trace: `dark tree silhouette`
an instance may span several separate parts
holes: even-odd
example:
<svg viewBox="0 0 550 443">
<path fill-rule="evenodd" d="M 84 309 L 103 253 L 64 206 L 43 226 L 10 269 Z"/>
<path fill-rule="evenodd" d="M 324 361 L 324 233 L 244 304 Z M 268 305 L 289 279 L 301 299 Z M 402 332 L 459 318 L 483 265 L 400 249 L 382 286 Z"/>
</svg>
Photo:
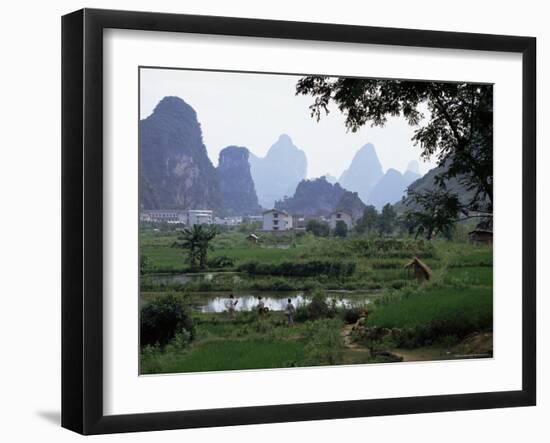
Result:
<svg viewBox="0 0 550 443">
<path fill-rule="evenodd" d="M 419 193 L 413 193 L 412 198 L 422 207 L 422 211 L 410 211 L 405 216 L 405 224 L 408 228 L 410 233 L 415 234 L 415 238 L 420 235 L 424 235 L 428 241 L 434 236 L 441 233 L 447 237 L 450 237 L 455 223 L 463 209 L 459 199 L 457 195 L 436 190 Z"/>
<path fill-rule="evenodd" d="M 379 216 L 378 215 L 377 225 L 378 231 L 380 235 L 389 235 L 394 231 L 397 219 L 397 215 L 393 207 L 389 202 L 383 208 Z"/>
<path fill-rule="evenodd" d="M 319 237 L 319 236 L 323 237 L 327 237 L 330 232 L 330 227 L 328 223 L 319 220 L 313 219 L 309 219 L 306 225 L 306 231 L 313 233 L 314 236 Z"/>
<path fill-rule="evenodd" d="M 360 234 L 365 234 L 369 235 L 374 231 L 377 225 L 378 221 L 379 214 L 375 207 L 371 205 L 367 205 L 363 212 L 362 216 L 357 222 L 355 227 L 356 231 Z"/>
<path fill-rule="evenodd" d="M 347 236 L 348 232 L 348 228 L 347 224 L 343 221 L 342 220 L 338 220 L 335 225 L 334 234 L 335 236 L 343 238 Z"/>
</svg>

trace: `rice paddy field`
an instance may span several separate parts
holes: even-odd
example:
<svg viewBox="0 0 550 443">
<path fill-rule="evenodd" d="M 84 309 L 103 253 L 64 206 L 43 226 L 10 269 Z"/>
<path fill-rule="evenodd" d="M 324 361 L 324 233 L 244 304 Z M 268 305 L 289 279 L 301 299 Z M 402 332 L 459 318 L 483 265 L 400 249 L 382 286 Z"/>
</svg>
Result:
<svg viewBox="0 0 550 443">
<path fill-rule="evenodd" d="M 141 341 L 141 370 L 142 374 L 274 368 L 323 365 L 360 364 L 384 361 L 381 355 L 406 356 L 403 360 L 451 358 L 464 341 L 481 334 L 492 339 L 493 307 L 492 276 L 492 248 L 458 241 L 440 240 L 427 241 L 410 238 L 368 238 L 351 235 L 346 238 L 316 237 L 309 234 L 263 235 L 260 244 L 248 243 L 245 233 L 233 231 L 219 234 L 214 240 L 208 256 L 208 268 L 197 273 L 188 267 L 185 250 L 172 247 L 178 234 L 146 228 L 140 232 L 142 326 L 145 312 L 164 312 L 163 300 L 171 300 L 170 309 L 175 309 L 186 318 L 186 330 L 177 331 L 171 340 L 161 343 Z M 432 270 L 429 281 L 419 282 L 405 265 L 416 256 Z M 283 310 L 288 297 L 297 308 L 291 327 Z M 359 333 L 352 327 L 367 308 L 366 329 Z M 235 313 L 227 312 L 226 303 L 230 293 L 239 301 Z M 265 315 L 258 315 L 256 299 L 261 296 L 269 310 Z M 492 343 L 480 356 L 491 356 Z"/>
</svg>

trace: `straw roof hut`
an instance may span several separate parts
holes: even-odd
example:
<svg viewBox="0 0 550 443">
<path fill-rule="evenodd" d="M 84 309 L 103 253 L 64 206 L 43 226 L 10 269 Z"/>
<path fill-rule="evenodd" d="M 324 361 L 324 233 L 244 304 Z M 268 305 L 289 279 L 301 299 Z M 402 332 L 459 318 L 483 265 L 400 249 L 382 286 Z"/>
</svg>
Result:
<svg viewBox="0 0 550 443">
<path fill-rule="evenodd" d="M 473 230 L 468 233 L 470 241 L 473 243 L 478 244 L 488 244 L 488 245 L 492 244 L 493 240 L 493 232 L 489 230 L 477 229 Z"/>
<path fill-rule="evenodd" d="M 413 270 L 415 278 L 420 282 L 432 279 L 431 278 L 433 273 L 430 267 L 428 266 L 417 257 L 416 256 L 411 259 L 411 261 L 404 266 L 408 270 Z"/>
<path fill-rule="evenodd" d="M 254 244 L 257 244 L 260 240 L 260 239 L 256 234 L 252 233 L 245 238 L 249 241 Z"/>
</svg>

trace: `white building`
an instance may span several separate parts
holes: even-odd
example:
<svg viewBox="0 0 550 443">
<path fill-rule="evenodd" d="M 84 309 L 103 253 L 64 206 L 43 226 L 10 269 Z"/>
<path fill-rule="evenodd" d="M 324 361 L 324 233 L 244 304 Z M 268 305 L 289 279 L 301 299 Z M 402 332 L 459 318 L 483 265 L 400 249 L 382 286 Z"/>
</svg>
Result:
<svg viewBox="0 0 550 443">
<path fill-rule="evenodd" d="M 213 224 L 213 210 L 187 210 L 187 218 L 186 222 L 187 226 L 191 227 L 197 224 Z"/>
<path fill-rule="evenodd" d="M 213 214 L 211 210 L 207 209 L 191 209 L 187 211 L 175 209 L 146 209 L 139 212 L 139 220 L 145 222 L 183 224 L 188 226 L 199 225 L 210 225 L 213 221 Z"/>
<path fill-rule="evenodd" d="M 288 212 L 281 210 L 274 209 L 263 212 L 263 231 L 286 231 L 292 229 L 293 225 L 292 216 L 287 213 Z"/>
<path fill-rule="evenodd" d="M 346 212 L 340 211 L 336 211 L 332 213 L 331 212 L 330 217 L 329 224 L 331 229 L 335 229 L 338 221 L 343 221 L 346 225 L 348 229 L 351 229 L 353 224 L 352 219 L 352 215 Z"/>
<path fill-rule="evenodd" d="M 161 222 L 175 224 L 185 224 L 187 221 L 187 215 L 186 211 L 178 210 L 142 210 L 140 213 L 140 221 L 149 222 Z"/>
<path fill-rule="evenodd" d="M 254 222 L 263 222 L 263 216 L 261 215 L 248 215 L 247 217 L 246 215 L 246 220 L 251 223 Z"/>
<path fill-rule="evenodd" d="M 232 216 L 230 217 L 225 217 L 223 218 L 219 217 L 215 217 L 213 223 L 217 225 L 230 226 L 237 226 L 243 223 L 243 217 L 237 216 Z"/>
</svg>

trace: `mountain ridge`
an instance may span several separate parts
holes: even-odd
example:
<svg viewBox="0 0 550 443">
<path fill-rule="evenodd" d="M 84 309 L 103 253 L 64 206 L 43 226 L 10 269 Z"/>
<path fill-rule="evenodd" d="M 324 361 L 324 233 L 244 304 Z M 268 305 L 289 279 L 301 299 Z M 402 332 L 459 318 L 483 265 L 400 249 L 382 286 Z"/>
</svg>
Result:
<svg viewBox="0 0 550 443">
<path fill-rule="evenodd" d="M 253 215 L 259 212 L 261 208 L 259 204 L 253 180 L 250 172 L 249 155 L 249 150 L 245 147 L 232 145 L 220 150 L 217 171 L 222 197 L 224 211 L 229 215 Z"/>
<path fill-rule="evenodd" d="M 219 210 L 222 206 L 221 195 L 216 170 L 209 158 L 203 140 L 202 131 L 195 109 L 179 97 L 167 96 L 158 103 L 151 115 L 139 121 L 139 168 L 140 208 L 145 209 L 210 209 Z"/>
<path fill-rule="evenodd" d="M 338 181 L 345 189 L 355 192 L 357 192 L 362 201 L 368 203 L 369 194 L 378 181 L 382 178 L 383 174 L 382 166 L 378 158 L 375 147 L 372 143 L 365 143 L 355 154 L 348 168 L 343 172 Z"/>
<path fill-rule="evenodd" d="M 298 148 L 287 134 L 281 134 L 278 139 L 269 149 L 264 157 L 259 157 L 255 155 L 250 155 L 249 159 L 252 177 L 254 181 L 259 201 L 262 207 L 267 208 L 272 208 L 275 201 L 279 200 L 285 196 L 292 195 L 295 191 L 296 187 L 301 180 L 305 179 L 307 172 L 307 158 L 304 151 Z"/>
</svg>

